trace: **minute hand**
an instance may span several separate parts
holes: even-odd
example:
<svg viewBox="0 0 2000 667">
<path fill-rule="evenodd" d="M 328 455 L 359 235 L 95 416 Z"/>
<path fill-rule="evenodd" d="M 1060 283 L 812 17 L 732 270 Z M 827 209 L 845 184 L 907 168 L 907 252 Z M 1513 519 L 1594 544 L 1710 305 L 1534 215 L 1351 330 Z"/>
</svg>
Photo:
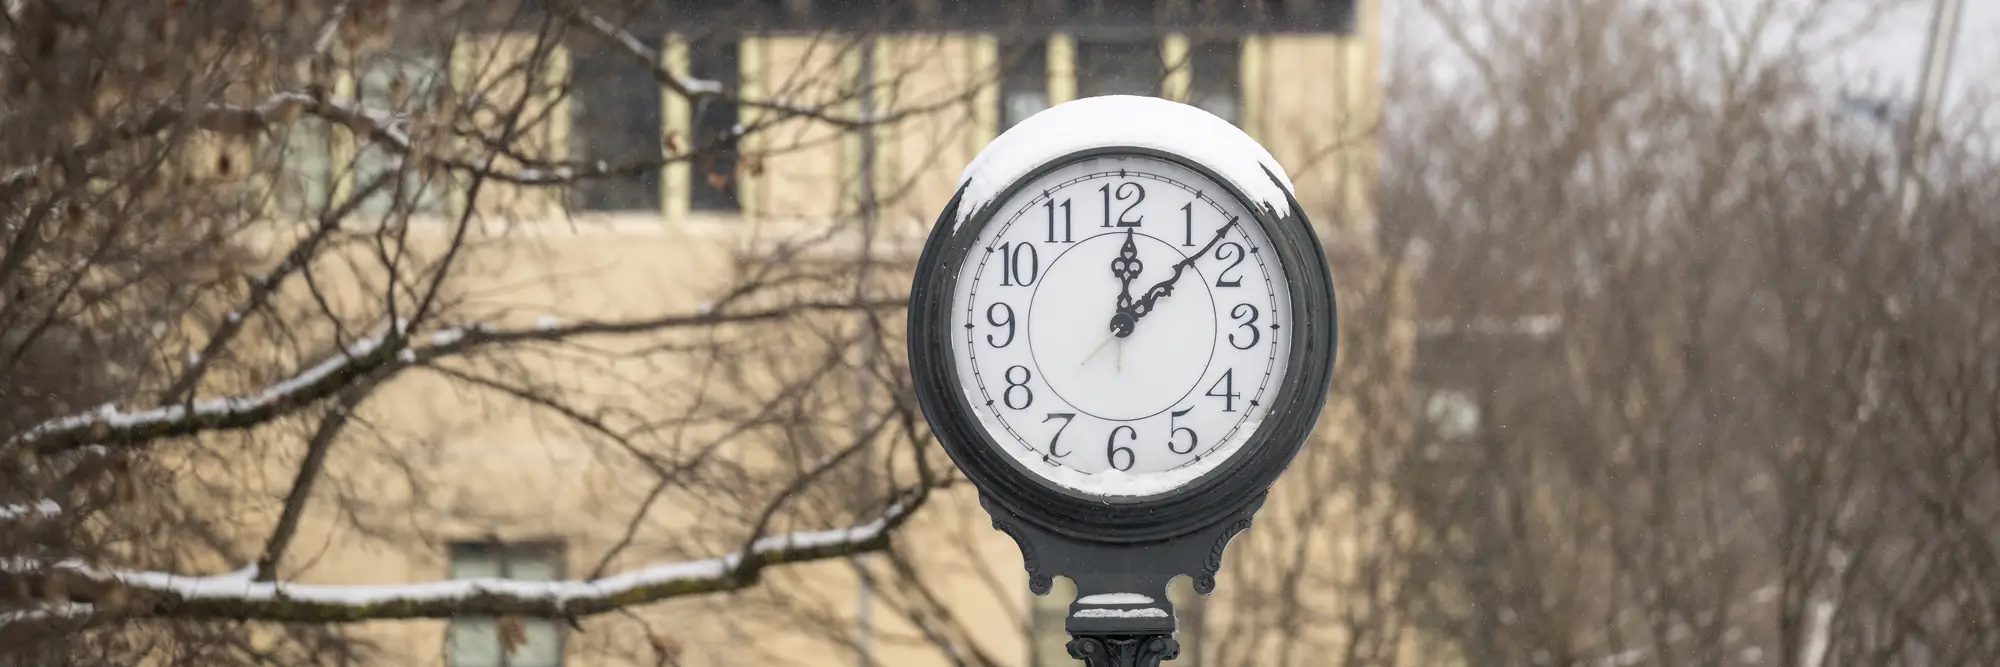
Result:
<svg viewBox="0 0 2000 667">
<path fill-rule="evenodd" d="M 1236 226 L 1239 219 L 1232 217 L 1227 223 L 1219 228 L 1214 236 L 1196 253 L 1187 257 L 1173 265 L 1173 273 L 1167 278 L 1148 288 L 1124 314 L 1128 314 L 1134 323 L 1150 312 L 1159 298 L 1170 295 L 1175 285 L 1185 271 L 1217 245 L 1231 228 Z"/>
</svg>

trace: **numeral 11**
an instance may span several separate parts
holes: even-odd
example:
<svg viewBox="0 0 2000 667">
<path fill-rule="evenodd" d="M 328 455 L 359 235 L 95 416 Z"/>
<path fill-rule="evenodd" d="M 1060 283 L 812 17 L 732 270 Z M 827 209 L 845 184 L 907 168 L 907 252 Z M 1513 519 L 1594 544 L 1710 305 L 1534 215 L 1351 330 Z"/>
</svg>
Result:
<svg viewBox="0 0 2000 667">
<path fill-rule="evenodd" d="M 1072 220 L 1070 200 L 1066 199 L 1059 204 L 1062 211 L 1063 221 L 1062 225 L 1063 237 L 1060 242 L 1068 243 L 1073 241 L 1071 225 Z M 1052 199 L 1045 202 L 1044 206 L 1048 213 L 1048 233 L 1047 242 L 1053 243 L 1058 242 L 1056 238 L 1056 213 L 1057 203 Z"/>
</svg>

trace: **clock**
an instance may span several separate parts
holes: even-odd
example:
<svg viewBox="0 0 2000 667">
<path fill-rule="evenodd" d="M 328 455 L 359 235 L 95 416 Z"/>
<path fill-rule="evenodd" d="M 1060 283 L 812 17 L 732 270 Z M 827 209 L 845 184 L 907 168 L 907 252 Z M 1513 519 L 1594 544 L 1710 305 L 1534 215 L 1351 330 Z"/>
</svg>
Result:
<svg viewBox="0 0 2000 667">
<path fill-rule="evenodd" d="M 1208 593 L 1228 538 L 1246 527 L 1267 490 L 1303 445 L 1328 395 L 1335 349 L 1335 300 L 1326 257 L 1281 168 L 1269 153 L 1232 125 L 1193 107 L 1153 98 L 1112 96 L 1068 102 L 1031 117 L 992 142 L 970 166 L 924 247 L 912 288 L 908 341 L 917 398 L 941 444 L 975 486 L 998 528 L 1017 539 L 1035 592 L 1047 592 L 1050 575 L 1069 575 L 1087 599 L 1146 600 L 1130 608 L 1071 616 L 1071 626 L 1117 626 L 1162 610 L 1166 579 L 1195 574 L 1195 589 Z"/>
<path fill-rule="evenodd" d="M 1215 179 L 1180 161 L 1143 152 L 1099 152 L 1051 165 L 998 204 L 993 219 L 980 227 L 943 301 L 949 312 L 950 353 L 962 393 L 985 435 L 1029 474 L 1069 491 L 1108 498 L 1153 495 L 1180 487 L 1230 461 L 1270 415 L 1273 398 L 1287 376 L 1294 313 L 1284 255 L 1245 203 Z"/>
</svg>

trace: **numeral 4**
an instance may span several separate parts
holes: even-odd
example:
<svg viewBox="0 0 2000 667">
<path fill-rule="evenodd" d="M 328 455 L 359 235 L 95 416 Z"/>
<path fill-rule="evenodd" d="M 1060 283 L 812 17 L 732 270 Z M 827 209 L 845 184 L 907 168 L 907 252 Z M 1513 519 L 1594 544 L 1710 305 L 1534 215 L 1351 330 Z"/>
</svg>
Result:
<svg viewBox="0 0 2000 667">
<path fill-rule="evenodd" d="M 1223 412 L 1234 412 L 1234 401 L 1241 395 L 1233 389 L 1233 369 L 1229 369 L 1205 392 L 1205 396 L 1221 398 L 1225 401 Z"/>
</svg>

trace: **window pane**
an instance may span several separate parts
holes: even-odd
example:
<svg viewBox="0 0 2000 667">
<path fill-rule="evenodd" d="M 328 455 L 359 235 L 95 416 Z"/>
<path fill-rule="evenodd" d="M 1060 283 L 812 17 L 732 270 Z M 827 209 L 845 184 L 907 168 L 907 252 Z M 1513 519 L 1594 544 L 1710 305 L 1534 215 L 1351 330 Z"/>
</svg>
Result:
<svg viewBox="0 0 2000 667">
<path fill-rule="evenodd" d="M 695 102 L 690 106 L 692 140 L 687 147 L 701 152 L 690 161 L 689 175 L 690 209 L 698 211 L 740 211 L 737 189 L 738 152 L 734 130 L 739 121 L 738 109 L 735 104 L 709 99 Z M 715 81 L 728 91 L 740 90 L 739 44 L 733 41 L 702 40 L 689 43 L 688 54 L 690 74 L 695 77 Z"/>
<path fill-rule="evenodd" d="M 445 77 L 439 59 L 405 54 L 383 54 L 371 58 L 364 63 L 357 82 L 357 96 L 362 105 L 401 114 L 413 112 L 425 106 Z M 394 202 L 407 202 L 405 210 L 418 214 L 442 214 L 446 211 L 443 182 L 426 184 L 420 173 L 413 170 L 404 170 L 399 183 L 387 183 L 381 191 L 365 200 L 359 210 L 365 215 L 383 215 Z M 393 168 L 399 169 L 399 155 L 357 135 L 353 185 L 358 188 Z"/>
<path fill-rule="evenodd" d="M 1478 430 L 1480 415 L 1479 404 L 1469 393 L 1449 389 L 1432 392 L 1424 406 L 1425 417 L 1432 425 L 1440 437 L 1447 440 L 1462 440 L 1475 435 Z"/>
<path fill-rule="evenodd" d="M 1240 124 L 1241 118 L 1240 54 L 1241 48 L 1240 42 L 1232 41 L 1205 42 L 1194 47 L 1191 54 L 1192 75 L 1191 86 L 1191 103 L 1234 124 Z"/>
<path fill-rule="evenodd" d="M 1065 626 L 1071 601 L 1077 596 L 1073 581 L 1059 577 L 1054 579 L 1049 594 L 1041 596 L 1030 594 L 1031 659 L 1034 667 L 1082 667 L 1083 663 L 1069 656 L 1066 645 L 1070 638 Z"/>
<path fill-rule="evenodd" d="M 554 580 L 558 578 L 560 565 L 551 551 L 538 548 L 529 548 L 524 550 L 515 552 L 508 562 L 506 577 L 510 579 L 538 581 Z"/>
<path fill-rule="evenodd" d="M 1047 84 L 1047 42 L 1039 40 L 1003 44 L 999 53 L 1005 64 L 1000 82 L 1001 130 L 1009 128 L 1048 107 Z"/>
<path fill-rule="evenodd" d="M 451 621 L 448 637 L 447 654 L 451 667 L 502 667 L 504 657 L 494 620 L 482 618 L 456 618 Z"/>
<path fill-rule="evenodd" d="M 632 54 L 620 50 L 605 48 L 577 54 L 572 62 L 570 100 L 572 122 L 570 131 L 573 154 L 587 163 L 602 162 L 612 166 L 656 159 L 661 155 L 661 90 L 648 65 Z M 572 188 L 572 207 L 588 211 L 659 211 L 659 170 L 656 166 L 633 173 L 585 179 Z"/>
<path fill-rule="evenodd" d="M 1046 92 L 1034 92 L 1020 91 L 1007 94 L 1004 99 L 1003 118 L 1004 128 L 1008 128 L 1047 108 L 1048 102 Z"/>
<path fill-rule="evenodd" d="M 450 569 L 450 575 L 452 579 L 498 578 L 502 576 L 501 564 L 497 554 L 492 551 L 473 547 L 459 547 L 454 549 Z"/>
<path fill-rule="evenodd" d="M 286 129 L 284 139 L 280 145 L 283 152 L 279 198 L 287 212 L 314 217 L 326 208 L 336 183 L 332 155 L 332 126 L 317 118 L 301 117 Z"/>
<path fill-rule="evenodd" d="M 1082 97 L 1106 95 L 1132 95 L 1159 96 L 1164 76 L 1164 69 L 1159 46 L 1155 41 L 1135 41 L 1131 42 L 1079 42 L 1076 57 L 1078 94 Z"/>
<path fill-rule="evenodd" d="M 523 619 L 523 626 L 525 642 L 516 648 L 515 653 L 506 660 L 509 667 L 558 667 L 562 661 L 562 642 L 561 629 L 555 621 L 535 619 L 531 620 Z"/>
</svg>

